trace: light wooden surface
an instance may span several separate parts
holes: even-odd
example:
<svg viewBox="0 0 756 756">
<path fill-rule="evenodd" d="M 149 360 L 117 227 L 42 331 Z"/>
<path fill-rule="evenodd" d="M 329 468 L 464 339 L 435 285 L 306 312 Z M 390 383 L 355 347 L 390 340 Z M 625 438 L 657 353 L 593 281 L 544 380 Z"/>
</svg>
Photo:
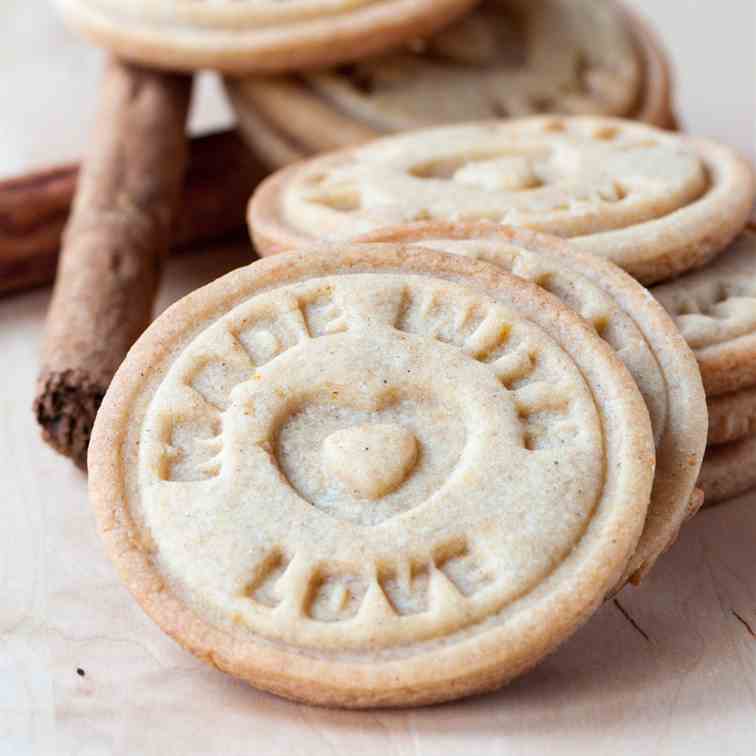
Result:
<svg viewBox="0 0 756 756">
<path fill-rule="evenodd" d="M 697 516 L 642 588 L 625 590 L 617 603 L 608 603 L 588 626 L 532 674 L 496 695 L 428 710 L 361 714 L 313 710 L 260 694 L 199 663 L 164 637 L 134 604 L 102 553 L 87 504 L 84 477 L 40 443 L 30 410 L 42 321 L 50 292 L 41 291 L 0 301 L 0 486 L 3 523 L 0 529 L 0 755 L 9 756 L 60 754 L 66 756 L 216 754 L 380 754 L 384 756 L 519 754 L 716 754 L 751 756 L 756 753 L 756 495 Z M 101 55 L 66 35 L 42 0 L 5 0 L 0 7 L 0 175 L 76 155 L 86 143 Z M 677 63 L 682 117 L 689 129 L 732 142 L 756 160 L 756 4 L 749 0 L 656 0 L 633 2 L 658 24 Z M 171 263 L 160 306 L 248 259 L 247 248 L 217 250 Z M 194 123 L 204 127 L 226 122 L 228 115 L 213 81 L 204 81 Z"/>
</svg>

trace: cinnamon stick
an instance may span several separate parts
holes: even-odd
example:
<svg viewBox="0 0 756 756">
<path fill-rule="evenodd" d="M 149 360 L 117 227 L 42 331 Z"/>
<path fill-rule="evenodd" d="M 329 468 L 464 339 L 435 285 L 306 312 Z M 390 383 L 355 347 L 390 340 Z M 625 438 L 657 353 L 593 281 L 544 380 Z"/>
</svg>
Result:
<svg viewBox="0 0 756 756">
<path fill-rule="evenodd" d="M 0 295 L 51 283 L 54 278 L 63 232 L 75 193 L 79 171 L 79 165 L 71 164 L 46 169 L 0 182 Z M 267 172 L 253 157 L 234 129 L 193 138 L 190 143 L 190 155 L 177 223 L 173 234 L 171 252 L 204 243 L 244 230 L 246 205 L 256 185 Z"/>
<path fill-rule="evenodd" d="M 34 409 L 45 440 L 58 451 L 70 457 L 84 469 L 89 438 L 94 418 L 111 379 L 130 347 L 150 321 L 162 259 L 169 246 L 187 164 L 186 122 L 191 92 L 191 77 L 160 73 L 113 61 L 106 68 L 91 149 L 82 167 L 72 214 L 67 226 L 51 305 L 48 313 L 42 363 Z"/>
</svg>

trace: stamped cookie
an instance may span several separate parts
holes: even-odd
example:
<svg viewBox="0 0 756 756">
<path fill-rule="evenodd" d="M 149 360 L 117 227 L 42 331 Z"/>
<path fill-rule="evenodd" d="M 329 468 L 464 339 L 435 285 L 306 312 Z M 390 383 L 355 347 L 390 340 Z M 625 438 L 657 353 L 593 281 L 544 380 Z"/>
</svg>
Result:
<svg viewBox="0 0 756 756">
<path fill-rule="evenodd" d="M 227 80 L 226 85 L 243 134 L 255 151 L 273 167 L 283 167 L 296 159 L 362 142 L 396 131 L 475 120 L 551 113 L 629 116 L 662 127 L 673 126 L 668 68 L 661 48 L 641 20 L 626 14 L 617 4 L 599 0 L 487 0 L 468 16 L 424 43 L 414 43 L 403 50 L 308 76 L 251 77 Z"/>
<path fill-rule="evenodd" d="M 644 526 L 654 471 L 654 440 L 644 401 L 624 365 L 588 325 L 548 293 L 483 262 L 398 245 L 339 246 L 259 260 L 188 296 L 159 318 L 133 348 L 108 392 L 96 422 L 89 456 L 90 492 L 107 548 L 137 600 L 165 631 L 201 658 L 258 686 L 297 700 L 349 707 L 414 705 L 451 699 L 497 687 L 531 667 L 587 619 L 623 574 Z"/>
<path fill-rule="evenodd" d="M 152 0 L 53 0 L 69 23 L 97 43 L 103 44 L 124 59 L 172 70 L 216 69 L 227 72 L 275 72 L 341 63 L 382 51 L 419 35 L 427 35 L 449 23 L 472 6 L 476 0 L 286 0 L 173 0 L 169 2 Z"/>
<path fill-rule="evenodd" d="M 637 583 L 651 568 L 658 557 L 674 542 L 682 525 L 700 505 L 698 491 L 694 491 L 705 449 L 707 436 L 707 415 L 706 400 L 694 355 L 663 308 L 651 298 L 642 286 L 615 266 L 594 256 L 576 253 L 563 241 L 525 230 L 517 230 L 490 223 L 449 224 L 427 223 L 382 230 L 366 236 L 365 241 L 413 244 L 488 262 L 546 289 L 586 319 L 594 329 L 616 352 L 635 380 L 648 407 L 657 449 L 656 474 L 646 526 L 625 578 Z"/>
<path fill-rule="evenodd" d="M 737 439 L 752 432 L 756 405 L 756 228 L 750 225 L 721 256 L 698 271 L 690 273 L 664 285 L 655 287 L 652 292 L 674 319 L 683 335 L 694 350 L 699 363 L 712 414 L 711 443 L 721 443 Z"/>
<path fill-rule="evenodd" d="M 629 29 L 633 34 L 643 70 L 643 86 L 636 108 L 627 117 L 659 127 L 674 130 L 678 129 L 680 124 L 675 111 L 673 91 L 673 82 L 667 53 L 657 34 L 643 18 L 623 8 Z"/>
<path fill-rule="evenodd" d="M 708 398 L 709 426 L 708 442 L 713 445 L 728 443 L 756 433 L 756 386 L 743 388 L 733 392 Z"/>
<path fill-rule="evenodd" d="M 711 447 L 707 450 L 698 485 L 704 490 L 706 506 L 722 503 L 756 488 L 756 435 L 749 435 L 736 441 Z"/>
<path fill-rule="evenodd" d="M 350 239 L 387 226 L 422 221 L 459 221 L 488 220 L 545 232 L 570 239 L 572 248 L 607 258 L 647 284 L 702 264 L 722 250 L 747 223 L 755 190 L 750 167 L 729 148 L 713 142 L 681 136 L 630 121 L 591 117 L 539 117 L 535 118 L 469 124 L 398 134 L 357 147 L 328 154 L 281 171 L 263 183 L 251 201 L 248 218 L 255 245 L 263 256 L 317 238 L 330 241 Z"/>
</svg>

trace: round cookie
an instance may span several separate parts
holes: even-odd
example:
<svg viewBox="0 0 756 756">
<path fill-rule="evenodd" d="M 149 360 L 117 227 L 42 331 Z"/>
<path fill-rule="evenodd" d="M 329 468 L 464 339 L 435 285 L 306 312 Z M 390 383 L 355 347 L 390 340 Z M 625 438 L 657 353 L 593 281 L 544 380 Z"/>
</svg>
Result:
<svg viewBox="0 0 756 756">
<path fill-rule="evenodd" d="M 615 350 L 635 380 L 648 407 L 657 449 L 655 479 L 647 521 L 642 537 L 624 578 L 637 584 L 676 538 L 682 525 L 697 509 L 701 502 L 695 487 L 706 445 L 707 433 L 707 413 L 706 400 L 695 357 L 664 309 L 650 297 L 642 286 L 615 266 L 594 256 L 576 253 L 563 241 L 525 230 L 507 228 L 491 223 L 452 224 L 427 223 L 382 230 L 366 236 L 364 241 L 414 244 L 487 262 L 546 289 L 587 320 L 601 337 Z"/>
<path fill-rule="evenodd" d="M 420 221 L 457 221 L 490 220 L 569 238 L 574 249 L 606 257 L 645 283 L 660 281 L 705 262 L 723 249 L 746 224 L 755 192 L 750 167 L 729 148 L 713 142 L 680 136 L 638 123 L 611 118 L 547 116 L 543 117 L 468 124 L 398 134 L 357 147 L 325 155 L 283 170 L 266 180 L 252 198 L 247 219 L 258 251 L 264 255 L 320 238 L 329 241 L 349 239 L 388 226 Z"/>
<path fill-rule="evenodd" d="M 349 707 L 413 705 L 445 700 L 495 688 L 534 665 L 587 619 L 623 574 L 643 528 L 653 478 L 654 444 L 647 411 L 635 383 L 613 352 L 578 316 L 541 289 L 476 260 L 395 245 L 334 246 L 257 261 L 188 296 L 159 318 L 133 348 L 111 386 L 96 421 L 89 457 L 90 493 L 107 549 L 137 600 L 164 630 L 199 657 L 260 687 L 298 700 Z"/>
<path fill-rule="evenodd" d="M 695 353 L 699 364 L 707 396 L 716 397 L 756 386 L 756 227 L 750 225 L 723 254 L 700 270 L 692 272 L 664 285 L 654 287 L 652 293 L 670 314 Z M 731 405 L 739 412 L 742 408 L 742 404 Z"/>
<path fill-rule="evenodd" d="M 710 444 L 724 444 L 744 438 L 756 432 L 756 373 L 752 367 L 756 356 L 756 288 L 750 283 L 756 274 L 756 236 L 753 225 L 749 227 L 730 248 L 717 259 L 699 271 L 654 289 L 653 293 L 675 318 L 679 327 L 695 349 L 708 394 Z"/>
<path fill-rule="evenodd" d="M 639 99 L 634 110 L 627 117 L 655 126 L 676 131 L 680 125 L 674 109 L 673 83 L 668 57 L 663 44 L 654 30 L 644 19 L 626 9 L 623 9 L 629 29 L 633 34 L 643 70 L 643 85 Z"/>
<path fill-rule="evenodd" d="M 68 22 L 79 31 L 126 60 L 172 70 L 215 69 L 230 73 L 259 72 L 276 72 L 336 64 L 379 52 L 419 35 L 427 35 L 449 23 L 472 6 L 476 0 L 287 0 L 174 0 L 168 3 L 149 0 L 54 0 Z"/>
<path fill-rule="evenodd" d="M 752 434 L 756 434 L 756 386 L 737 390 L 731 393 L 709 397 L 707 401 L 708 405 L 709 421 L 708 443 L 712 445 L 723 444 L 738 440 Z"/>
<path fill-rule="evenodd" d="M 307 157 L 308 153 L 302 152 L 302 147 L 276 129 L 272 128 L 256 108 L 243 106 L 236 93 L 227 83 L 226 90 L 234 112 L 237 130 L 254 155 L 260 160 L 263 165 L 273 170 L 295 163 Z"/>
<path fill-rule="evenodd" d="M 749 435 L 734 442 L 713 446 L 707 449 L 698 485 L 703 489 L 707 506 L 721 503 L 745 493 L 756 487 L 756 435 Z"/>
<path fill-rule="evenodd" d="M 242 133 L 250 144 L 273 168 L 283 167 L 294 160 L 328 150 L 343 148 L 396 131 L 475 120 L 531 115 L 543 112 L 627 116 L 664 128 L 673 126 L 669 73 L 663 50 L 643 22 L 616 5 L 599 0 L 488 0 L 463 19 L 426 42 L 355 64 L 304 76 L 252 77 L 225 81 Z M 272 143 L 286 144 L 286 149 L 270 149 Z"/>
</svg>

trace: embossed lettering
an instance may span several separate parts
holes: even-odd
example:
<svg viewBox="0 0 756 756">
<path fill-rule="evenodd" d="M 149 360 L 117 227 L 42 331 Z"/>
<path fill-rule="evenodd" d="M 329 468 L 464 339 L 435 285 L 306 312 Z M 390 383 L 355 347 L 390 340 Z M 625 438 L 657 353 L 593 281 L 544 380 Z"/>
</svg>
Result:
<svg viewBox="0 0 756 756">
<path fill-rule="evenodd" d="M 210 404 L 221 411 L 225 411 L 230 404 L 230 397 L 234 388 L 241 383 L 249 379 L 253 370 L 251 364 L 246 371 L 228 360 L 218 358 L 207 361 L 194 375 L 189 385 Z"/>
<path fill-rule="evenodd" d="M 291 560 L 279 549 L 273 549 L 258 565 L 255 576 L 245 589 L 245 595 L 258 603 L 273 609 L 280 604 L 283 598 L 279 591 L 279 583 Z"/>
<path fill-rule="evenodd" d="M 421 613 L 428 609 L 429 571 L 429 564 L 405 564 L 398 568 L 388 567 L 379 571 L 378 578 L 379 584 L 387 600 L 396 613 L 400 615 L 411 615 Z"/>
<path fill-rule="evenodd" d="M 318 568 L 315 572 L 312 579 L 307 607 L 307 614 L 313 619 L 324 622 L 341 622 L 355 617 L 359 611 L 367 591 L 367 583 L 362 576 L 329 568 Z"/>
<path fill-rule="evenodd" d="M 241 327 L 235 335 L 256 368 L 262 366 L 309 337 L 305 319 L 297 301 L 284 303 L 287 309 L 271 312 L 264 317 L 256 318 L 250 325 Z"/>
<path fill-rule="evenodd" d="M 407 296 L 396 324 L 397 329 L 407 332 L 426 335 L 446 343 L 453 344 L 462 348 L 467 338 L 474 333 L 483 321 L 486 313 L 480 305 L 471 303 L 460 305 L 455 304 L 442 290 L 435 290 L 417 297 Z"/>
<path fill-rule="evenodd" d="M 163 479 L 180 482 L 194 482 L 210 479 L 221 474 L 223 447 L 221 418 L 219 416 L 191 419 L 170 420 L 170 431 L 163 458 Z"/>
<path fill-rule="evenodd" d="M 462 595 L 468 597 L 473 595 L 493 581 L 493 576 L 480 555 L 473 552 L 466 543 L 455 545 L 446 549 L 441 549 L 435 560 L 436 566 L 446 576 Z"/>
<path fill-rule="evenodd" d="M 343 308 L 335 301 L 333 291 L 329 289 L 320 291 L 313 297 L 301 302 L 301 308 L 303 316 L 309 335 L 315 338 L 348 330 L 348 323 Z"/>
</svg>

